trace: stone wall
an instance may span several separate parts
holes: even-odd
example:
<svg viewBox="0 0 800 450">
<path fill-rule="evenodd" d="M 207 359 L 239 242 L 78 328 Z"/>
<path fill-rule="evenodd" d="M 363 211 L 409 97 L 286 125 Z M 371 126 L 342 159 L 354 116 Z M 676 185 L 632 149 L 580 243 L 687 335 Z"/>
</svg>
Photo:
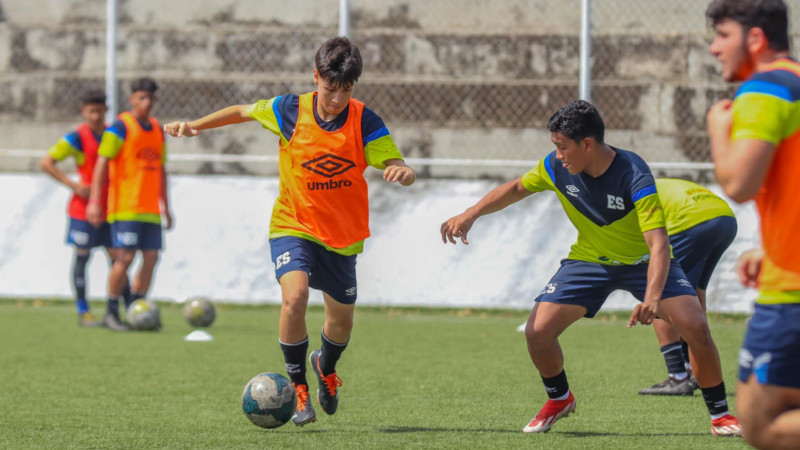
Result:
<svg viewBox="0 0 800 450">
<path fill-rule="evenodd" d="M 550 151 L 549 133 L 542 131 L 550 114 L 560 105 L 577 97 L 579 64 L 578 3 L 549 0 L 456 0 L 432 2 L 419 0 L 351 1 L 352 36 L 361 46 L 366 68 L 355 95 L 382 115 L 406 157 L 474 158 L 534 160 Z M 313 54 L 320 43 L 337 32 L 338 2 L 318 0 L 281 1 L 119 0 L 118 67 L 120 106 L 126 108 L 127 81 L 145 75 L 155 77 L 161 86 L 156 114 L 161 120 L 190 119 L 231 104 L 249 103 L 289 92 L 301 93 L 312 89 Z M 609 143 L 637 151 L 650 161 L 674 162 L 707 161 L 708 153 L 703 118 L 709 104 L 733 91 L 719 81 L 717 64 L 707 51 L 709 35 L 702 16 L 705 2 L 685 1 L 683 8 L 670 8 L 655 0 L 626 3 L 626 16 L 612 14 L 602 2 L 595 2 L 592 100 L 605 115 Z M 0 149 L 46 149 L 78 122 L 77 99 L 86 88 L 103 88 L 105 65 L 105 3 L 98 0 L 0 0 Z M 170 140 L 171 153 L 276 155 L 276 137 L 252 123 L 208 133 L 194 140 Z M 199 161 L 170 163 L 172 171 L 196 173 L 275 173 L 274 163 L 211 163 Z M 496 176 L 497 169 L 432 166 L 422 168 L 428 176 Z M 0 170 L 26 170 L 35 167 L 35 158 L 0 158 Z"/>
</svg>

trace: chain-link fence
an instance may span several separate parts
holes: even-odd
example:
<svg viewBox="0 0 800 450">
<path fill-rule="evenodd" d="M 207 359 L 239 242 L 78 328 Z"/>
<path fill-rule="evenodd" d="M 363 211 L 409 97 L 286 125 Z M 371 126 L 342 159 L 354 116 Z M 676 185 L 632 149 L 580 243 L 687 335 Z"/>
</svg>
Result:
<svg viewBox="0 0 800 450">
<path fill-rule="evenodd" d="M 544 124 L 557 107 L 578 97 L 580 62 L 580 0 L 382 0 L 350 0 L 350 35 L 360 45 L 366 67 L 355 95 L 383 117 L 405 156 L 448 163 L 420 165 L 423 173 L 433 176 L 476 176 L 496 174 L 493 165 L 536 160 L 552 149 Z M 232 104 L 243 104 L 278 95 L 312 90 L 313 56 L 320 43 L 337 33 L 339 1 L 309 0 L 288 3 L 272 0 L 237 0 L 224 5 L 191 1 L 119 0 L 117 57 L 120 107 L 127 108 L 128 81 L 145 75 L 154 77 L 161 86 L 156 116 L 163 121 L 194 118 Z M 595 0 L 591 2 L 592 41 L 591 98 L 605 116 L 610 144 L 640 152 L 651 163 L 709 161 L 704 121 L 705 110 L 718 98 L 732 95 L 733 88 L 721 82 L 716 61 L 706 51 L 712 35 L 704 19 L 705 0 Z M 0 2 L 0 126 L 7 148 L 45 149 L 79 120 L 77 100 L 86 89 L 105 86 L 105 2 L 84 0 Z M 241 126 L 202 135 L 197 140 L 170 141 L 172 154 L 276 155 L 276 137 L 256 126 Z M 169 167 L 180 171 L 273 173 L 272 163 L 212 162 L 193 157 Z M 11 166 L 3 159 L 0 163 L 7 171 Z"/>
</svg>

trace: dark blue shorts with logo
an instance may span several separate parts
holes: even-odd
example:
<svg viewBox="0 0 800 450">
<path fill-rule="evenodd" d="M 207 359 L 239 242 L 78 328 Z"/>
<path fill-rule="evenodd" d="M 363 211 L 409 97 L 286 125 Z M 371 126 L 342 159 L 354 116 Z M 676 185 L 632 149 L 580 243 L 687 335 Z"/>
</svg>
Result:
<svg viewBox="0 0 800 450">
<path fill-rule="evenodd" d="M 610 265 L 567 259 L 563 259 L 559 269 L 534 301 L 583 306 L 587 311 L 585 317 L 594 317 L 610 294 L 616 290 L 624 290 L 629 292 L 640 301 L 643 301 L 647 283 L 647 272 L 649 265 L 645 263 L 634 265 Z M 668 276 L 662 295 L 662 299 L 686 295 L 696 296 L 695 290 L 689 281 L 678 263 L 673 259 L 670 264 Z"/>
<path fill-rule="evenodd" d="M 344 304 L 352 304 L 356 302 L 357 296 L 356 265 L 356 255 L 342 255 L 332 251 L 312 241 L 298 237 L 288 236 L 275 238 L 269 240 L 273 266 L 275 270 L 276 279 L 280 282 L 280 278 L 285 274 L 292 271 L 303 271 L 309 274 L 309 287 L 323 291 L 338 302 Z"/>
<path fill-rule="evenodd" d="M 94 227 L 87 221 L 70 217 L 67 232 L 67 243 L 73 245 L 79 249 L 89 249 L 100 246 L 105 247 L 111 247 L 111 237 L 109 224 L 105 222 L 98 228 Z"/>
</svg>

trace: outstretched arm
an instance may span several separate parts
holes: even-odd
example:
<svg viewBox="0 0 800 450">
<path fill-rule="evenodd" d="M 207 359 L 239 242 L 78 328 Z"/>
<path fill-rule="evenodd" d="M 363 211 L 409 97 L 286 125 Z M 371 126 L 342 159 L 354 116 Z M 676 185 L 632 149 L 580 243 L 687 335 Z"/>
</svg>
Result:
<svg viewBox="0 0 800 450">
<path fill-rule="evenodd" d="M 416 179 L 415 172 L 400 159 L 391 159 L 386 161 L 385 162 L 385 168 L 383 176 L 386 181 L 393 182 L 397 182 L 404 186 L 409 186 L 414 183 Z"/>
<path fill-rule="evenodd" d="M 180 137 L 184 136 L 191 137 L 196 136 L 200 130 L 221 127 L 227 125 L 245 122 L 253 120 L 248 113 L 253 105 L 235 105 L 224 108 L 201 118 L 189 122 L 183 121 L 172 122 L 164 125 L 164 132 L 174 137 Z"/>
<path fill-rule="evenodd" d="M 467 235 L 472 226 L 477 218 L 496 212 L 533 194 L 533 193 L 524 187 L 521 177 L 506 183 L 492 190 L 474 205 L 461 214 L 451 218 L 442 224 L 440 229 L 442 237 L 444 243 L 450 242 L 456 244 L 455 237 L 459 237 L 464 245 L 468 245 Z"/>
</svg>

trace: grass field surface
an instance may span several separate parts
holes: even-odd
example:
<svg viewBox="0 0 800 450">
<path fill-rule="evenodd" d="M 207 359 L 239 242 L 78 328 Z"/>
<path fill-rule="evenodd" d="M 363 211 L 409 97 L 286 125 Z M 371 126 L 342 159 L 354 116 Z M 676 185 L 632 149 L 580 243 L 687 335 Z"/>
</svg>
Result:
<svg viewBox="0 0 800 450">
<path fill-rule="evenodd" d="M 0 448 L 391 448 L 550 448 L 567 449 L 672 448 L 676 449 L 747 448 L 740 438 L 719 438 L 711 436 L 709 417 L 698 390 L 692 398 L 637 396 L 637 390 L 663 380 L 666 371 L 651 327 L 625 328 L 626 316 L 609 314 L 579 321 L 561 337 L 568 377 L 577 401 L 577 413 L 556 423 L 549 433 L 528 436 L 520 431 L 547 399 L 541 381 L 527 355 L 523 334 L 515 328 L 527 318 L 527 311 L 492 311 L 424 309 L 357 308 L 353 337 L 337 368 L 343 381 L 338 413 L 328 417 L 317 406 L 318 422 L 299 428 L 290 423 L 273 431 L 253 426 L 241 412 L 240 395 L 247 380 L 263 371 L 285 373 L 277 336 L 278 306 L 245 307 L 218 305 L 216 322 L 207 330 L 215 337 L 213 342 L 185 342 L 182 338 L 192 330 L 185 322 L 179 305 L 161 304 L 164 327 L 160 332 L 113 333 L 105 329 L 79 329 L 71 302 L 0 301 L 0 379 L 4 388 L 0 392 Z M 712 317 L 712 332 L 719 348 L 730 401 L 733 411 L 737 352 L 745 329 L 744 317 Z M 319 347 L 319 331 L 324 318 L 322 308 L 311 308 L 308 315 L 311 349 Z M 95 313 L 103 312 L 103 305 L 96 304 Z M 309 371 L 312 391 L 317 387 Z"/>
</svg>

